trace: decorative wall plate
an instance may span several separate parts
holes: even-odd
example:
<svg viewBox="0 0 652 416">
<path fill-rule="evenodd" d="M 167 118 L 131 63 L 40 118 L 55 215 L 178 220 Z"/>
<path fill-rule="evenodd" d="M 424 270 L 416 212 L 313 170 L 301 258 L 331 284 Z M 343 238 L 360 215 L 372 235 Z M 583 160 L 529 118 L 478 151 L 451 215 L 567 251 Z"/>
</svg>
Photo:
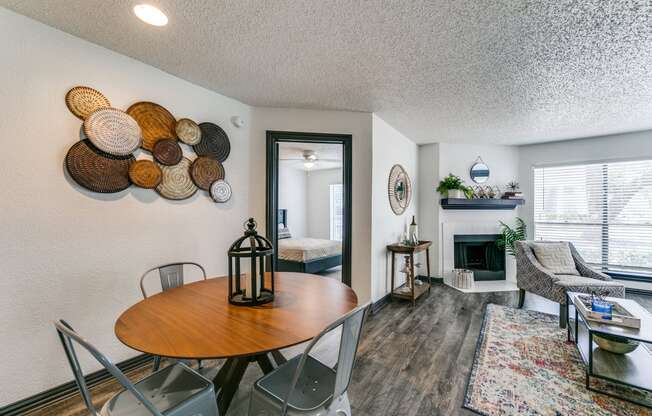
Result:
<svg viewBox="0 0 652 416">
<path fill-rule="evenodd" d="M 224 180 L 217 180 L 211 184 L 210 189 L 210 194 L 215 202 L 222 203 L 226 202 L 230 199 L 232 194 L 232 190 L 229 184 Z"/>
<path fill-rule="evenodd" d="M 131 164 L 129 171 L 129 177 L 132 183 L 137 186 L 142 188 L 151 189 L 156 188 L 161 183 L 162 177 L 162 172 L 160 167 L 155 162 L 148 160 L 138 160 Z"/>
<path fill-rule="evenodd" d="M 164 165 L 170 166 L 178 164 L 181 160 L 183 156 L 183 152 L 176 139 L 164 139 L 157 141 L 152 152 L 155 159 L 160 163 Z"/>
<path fill-rule="evenodd" d="M 220 179 L 224 179 L 225 173 L 223 166 L 220 162 L 212 158 L 205 156 L 200 156 L 193 161 L 190 172 L 194 182 L 200 189 L 209 191 L 212 183 Z"/>
<path fill-rule="evenodd" d="M 397 164 L 391 168 L 388 184 L 388 193 L 390 205 L 393 211 L 397 215 L 402 215 L 410 204 L 412 191 L 411 186 L 411 181 L 407 173 L 401 165 Z"/>
<path fill-rule="evenodd" d="M 113 193 L 121 191 L 130 186 L 129 171 L 130 166 L 134 161 L 134 157 L 131 155 L 119 157 L 105 153 L 96 148 L 89 140 L 83 140 L 75 143 L 68 152 L 65 160 L 66 168 L 72 178 L 81 186 L 92 191 L 102 193 Z"/>
<path fill-rule="evenodd" d="M 161 166 L 162 174 L 162 180 L 156 189 L 159 194 L 165 198 L 175 200 L 179 200 L 186 199 L 194 195 L 198 188 L 196 186 L 191 179 L 189 171 L 191 165 L 191 161 L 184 157 L 177 165 L 171 166 Z"/>
<path fill-rule="evenodd" d="M 207 122 L 199 124 L 201 132 L 201 140 L 198 144 L 193 146 L 196 153 L 200 156 L 209 156 L 223 163 L 228 158 L 230 151 L 230 142 L 228 137 L 224 130 L 215 124 Z"/>
<path fill-rule="evenodd" d="M 89 115 L 84 122 L 84 133 L 97 148 L 105 152 L 118 156 L 126 156 L 137 150 L 141 143 L 141 129 L 134 119 L 124 112 L 118 109 L 112 108 L 101 108 Z"/>
<path fill-rule="evenodd" d="M 138 102 L 128 108 L 127 113 L 135 119 L 142 130 L 142 136 L 143 138 L 142 147 L 148 151 L 152 151 L 156 142 L 162 139 L 172 139 L 176 137 L 175 127 L 176 125 L 176 120 L 168 110 L 157 104 L 150 102 Z"/>
<path fill-rule="evenodd" d="M 84 120 L 93 112 L 101 108 L 107 108 L 111 107 L 109 100 L 101 93 L 93 88 L 81 86 L 77 86 L 68 91 L 65 98 L 66 104 L 71 113 L 82 120 Z"/>
<path fill-rule="evenodd" d="M 201 131 L 199 127 L 195 122 L 191 120 L 186 118 L 182 118 L 177 121 L 175 129 L 178 138 L 184 143 L 190 145 L 195 145 L 199 143 L 201 139 Z"/>
</svg>

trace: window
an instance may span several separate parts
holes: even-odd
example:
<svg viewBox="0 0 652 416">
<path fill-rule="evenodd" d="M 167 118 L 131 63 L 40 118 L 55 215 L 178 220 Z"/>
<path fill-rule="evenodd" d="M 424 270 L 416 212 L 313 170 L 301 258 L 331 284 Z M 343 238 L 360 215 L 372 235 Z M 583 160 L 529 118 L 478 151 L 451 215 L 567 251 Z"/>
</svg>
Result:
<svg viewBox="0 0 652 416">
<path fill-rule="evenodd" d="M 343 233 L 343 184 L 330 184 L 330 239 L 333 240 L 342 241 Z"/>
<path fill-rule="evenodd" d="M 652 275 L 652 160 L 604 163 L 538 168 L 534 169 L 534 206 L 535 240 L 567 240 L 572 242 L 586 261 L 605 271 Z"/>
</svg>

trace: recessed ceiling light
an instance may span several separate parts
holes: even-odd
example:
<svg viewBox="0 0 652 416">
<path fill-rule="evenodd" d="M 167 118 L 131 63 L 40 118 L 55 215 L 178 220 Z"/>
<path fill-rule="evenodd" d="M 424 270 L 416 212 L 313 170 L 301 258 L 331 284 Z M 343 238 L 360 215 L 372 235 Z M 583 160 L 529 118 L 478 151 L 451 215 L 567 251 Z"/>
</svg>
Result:
<svg viewBox="0 0 652 416">
<path fill-rule="evenodd" d="M 147 4 L 140 4 L 135 6 L 134 6 L 133 10 L 136 16 L 143 21 L 151 25 L 158 26 L 165 26 L 168 22 L 168 18 L 161 10 L 154 6 Z"/>
</svg>

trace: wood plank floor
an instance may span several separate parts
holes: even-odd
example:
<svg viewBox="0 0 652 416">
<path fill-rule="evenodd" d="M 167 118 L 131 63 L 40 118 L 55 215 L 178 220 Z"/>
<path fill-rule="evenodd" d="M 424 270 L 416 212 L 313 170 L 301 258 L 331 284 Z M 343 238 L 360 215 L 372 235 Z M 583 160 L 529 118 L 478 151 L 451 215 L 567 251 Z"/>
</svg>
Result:
<svg viewBox="0 0 652 416">
<path fill-rule="evenodd" d="M 486 305 L 490 303 L 513 306 L 517 304 L 517 292 L 508 292 L 465 294 L 442 284 L 433 285 L 431 296 L 417 302 L 416 308 L 412 308 L 409 302 L 396 301 L 389 304 L 376 314 L 369 317 L 365 326 L 356 365 L 349 390 L 354 416 L 470 415 L 474 413 L 461 408 Z M 250 365 L 246 372 L 242 383 L 226 416 L 243 416 L 247 414 L 248 402 L 251 386 L 262 374 L 258 366 Z M 328 364 L 334 364 L 337 358 L 339 334 L 334 333 L 317 346 L 314 356 Z M 87 414 L 81 408 L 81 401 L 72 399 L 63 406 L 55 406 L 32 414 L 40 416 L 51 415 L 70 416 Z M 527 294 L 525 308 L 551 313 L 558 313 L 558 305 L 537 296 Z M 638 301 L 648 309 L 652 311 L 652 298 L 644 296 L 627 296 Z M 302 345 L 282 351 L 288 357 L 296 355 L 304 349 Z"/>
</svg>

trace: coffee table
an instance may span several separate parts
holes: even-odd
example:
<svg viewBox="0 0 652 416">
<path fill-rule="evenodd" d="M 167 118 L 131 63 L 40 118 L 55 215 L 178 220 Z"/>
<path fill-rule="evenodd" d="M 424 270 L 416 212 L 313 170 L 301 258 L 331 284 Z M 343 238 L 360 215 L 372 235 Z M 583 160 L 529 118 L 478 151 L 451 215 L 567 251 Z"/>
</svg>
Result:
<svg viewBox="0 0 652 416">
<path fill-rule="evenodd" d="M 652 403 L 645 403 L 619 396 L 592 385 L 591 378 L 597 378 L 623 385 L 652 392 L 652 353 L 644 343 L 652 343 L 652 315 L 635 301 L 627 299 L 605 298 L 607 300 L 616 300 L 633 314 L 641 319 L 641 327 L 637 329 L 605 324 L 589 320 L 574 305 L 574 299 L 578 296 L 587 294 L 572 292 L 568 292 L 566 302 L 568 341 L 575 343 L 586 370 L 586 389 L 652 408 Z M 613 335 L 642 342 L 632 353 L 621 355 L 601 350 L 592 338 L 597 334 Z"/>
</svg>

